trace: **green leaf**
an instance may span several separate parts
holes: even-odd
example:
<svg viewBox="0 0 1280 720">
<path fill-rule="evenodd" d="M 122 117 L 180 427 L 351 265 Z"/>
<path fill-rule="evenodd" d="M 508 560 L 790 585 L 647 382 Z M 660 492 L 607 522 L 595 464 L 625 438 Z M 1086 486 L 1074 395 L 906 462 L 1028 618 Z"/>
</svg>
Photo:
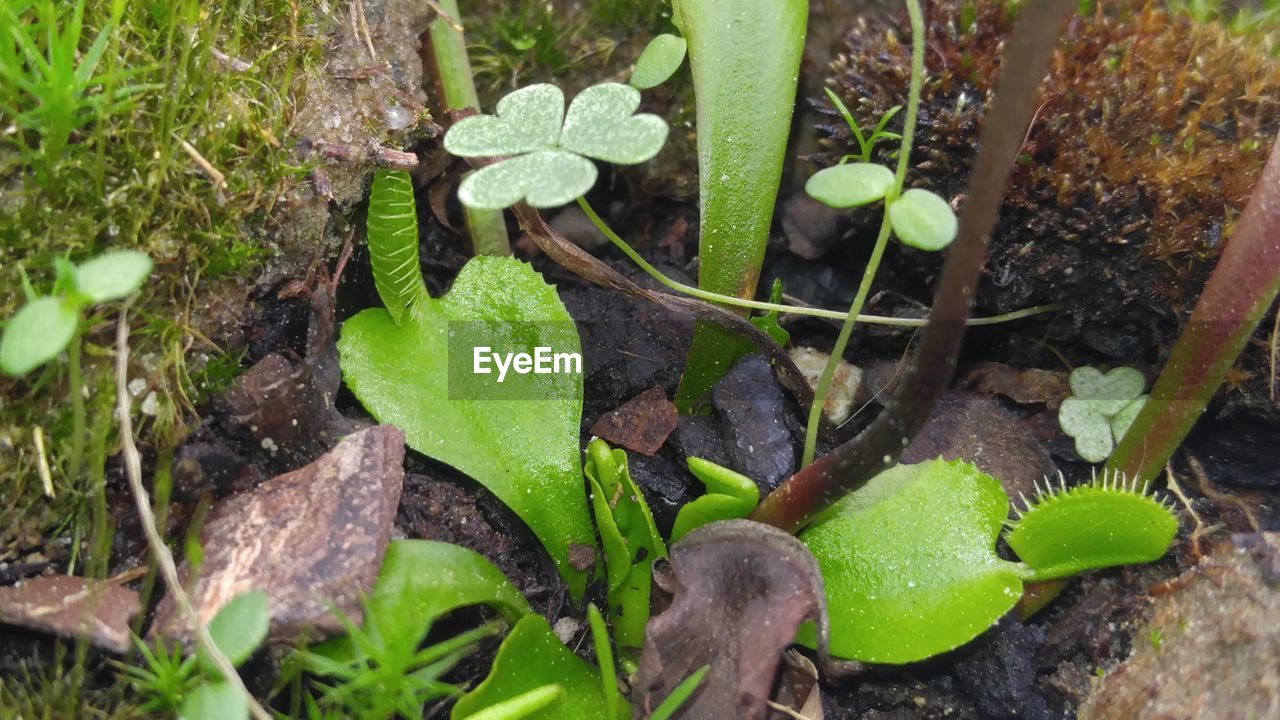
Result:
<svg viewBox="0 0 1280 720">
<path fill-rule="evenodd" d="M 779 314 L 778 310 L 774 309 L 763 314 L 749 318 L 750 322 L 781 346 L 785 346 L 790 343 L 790 333 L 778 323 Z M 779 304 L 782 300 L 782 279 L 775 278 L 770 290 L 769 303 Z"/>
<path fill-rule="evenodd" d="M 208 631 L 216 646 L 233 665 L 238 666 L 250 657 L 266 637 L 269 624 L 269 609 L 267 594 L 261 590 L 250 590 L 235 596 L 220 609 L 209 624 Z M 218 671 L 212 660 L 201 647 L 198 655 L 201 666 L 216 678 Z"/>
<path fill-rule="evenodd" d="M 531 610 L 524 597 L 498 568 L 478 553 L 454 544 L 423 540 L 395 540 L 390 543 L 372 595 L 368 603 L 368 614 L 377 618 L 377 631 L 389 642 L 401 643 L 415 650 L 434 622 L 447 613 L 464 606 L 483 604 L 492 607 L 513 624 Z"/>
<path fill-rule="evenodd" d="M 1095 368 L 1083 365 L 1073 370 L 1068 378 L 1073 397 L 1088 401 L 1093 411 L 1105 417 L 1110 417 L 1118 413 L 1133 400 L 1141 395 L 1145 385 L 1145 379 L 1141 372 L 1131 367 L 1117 367 L 1104 374 Z"/>
<path fill-rule="evenodd" d="M 519 154 L 555 148 L 560 137 L 564 111 L 564 95 L 558 87 L 548 84 L 536 84 L 512 92 L 498 102 L 495 115 L 475 115 L 462 119 L 450 128 L 444 139 L 444 148 L 450 153 L 463 157 L 487 157 Z"/>
<path fill-rule="evenodd" d="M 759 502 L 759 489 L 753 480 L 732 470 L 700 458 L 690 457 L 687 461 L 689 469 L 706 486 L 706 493 L 681 507 L 675 519 L 670 539 L 673 544 L 694 529 L 717 521 L 747 517 Z"/>
<path fill-rule="evenodd" d="M 459 186 L 458 197 L 463 204 L 470 208 L 498 210 L 523 201 L 536 208 L 549 208 L 564 205 L 585 194 L 596 182 L 598 171 L 591 161 L 573 153 L 560 150 L 544 150 L 515 157 L 483 168 L 468 175 Z"/>
<path fill-rule="evenodd" d="M 1012 607 L 1023 593 L 1016 564 L 1001 560 L 995 552 L 995 543 L 1008 511 L 1008 500 L 999 482 L 965 462 L 938 460 L 912 465 L 899 465 L 882 473 L 838 503 L 798 536 L 819 563 L 827 593 L 830 619 L 830 650 L 836 656 L 869 662 L 895 664 L 912 662 L 958 647 L 981 633 Z"/>
<path fill-rule="evenodd" d="M 616 638 L 620 646 L 641 648 L 644 638 L 644 629 L 649 617 L 652 565 L 656 557 L 667 557 L 667 551 L 642 493 L 629 474 L 625 450 L 611 449 L 604 441 L 596 438 L 588 446 L 584 471 L 591 487 L 591 503 L 604 551 L 608 581 L 608 600 Z"/>
<path fill-rule="evenodd" d="M 679 683 L 665 699 L 655 709 L 649 720 L 667 720 L 673 716 L 688 699 L 698 687 L 710 669 L 710 665 L 704 665 Z"/>
<path fill-rule="evenodd" d="M 683 62 L 687 49 L 687 42 L 681 37 L 670 34 L 660 34 L 647 45 L 636 62 L 630 81 L 631 86 L 641 90 L 653 88 L 665 82 L 675 73 Z"/>
<path fill-rule="evenodd" d="M 603 83 L 588 87 L 578 94 L 571 103 L 565 118 L 560 144 L 561 148 L 603 161 L 619 164 L 636 164 L 649 160 L 661 150 L 668 133 L 668 126 L 662 118 L 652 114 L 633 115 L 640 103 L 640 93 L 633 87 L 618 83 Z"/>
<path fill-rule="evenodd" d="M 906 191 L 889 205 L 888 211 L 893 230 L 901 242 L 915 248 L 928 251 L 942 250 L 954 240 L 958 227 L 956 216 L 947 202 L 935 193 L 920 189 L 911 189 Z"/>
<path fill-rule="evenodd" d="M 405 324 L 398 327 L 384 308 L 364 310 L 344 323 L 338 344 L 344 378 L 355 395 L 378 421 L 400 426 L 412 448 L 454 467 L 480 482 L 519 515 L 541 540 L 577 598 L 585 589 L 585 576 L 567 563 L 570 544 L 594 545 L 594 540 L 578 456 L 579 427 L 582 399 L 581 373 L 522 375 L 526 394 L 517 398 L 485 396 L 485 391 L 500 390 L 495 375 L 471 375 L 471 349 L 455 337 L 451 377 L 451 335 L 487 338 L 497 351 L 528 351 L 543 345 L 559 353 L 581 353 L 576 328 L 554 289 L 524 263 L 511 258 L 476 257 L 458 275 L 450 292 L 439 299 L 426 298 Z"/>
<path fill-rule="evenodd" d="M 396 325 L 401 324 L 406 313 L 411 311 L 427 294 L 423 284 L 419 262 L 418 226 L 411 178 L 407 172 L 380 169 L 376 172 L 371 191 L 367 222 L 367 232 L 373 277 L 379 295 Z"/>
<path fill-rule="evenodd" d="M 1148 399 L 1148 395 L 1139 395 L 1116 414 L 1110 418 L 1109 423 L 1116 443 L 1122 439 L 1138 415 L 1146 404 Z"/>
<path fill-rule="evenodd" d="M 1132 484 L 1104 475 L 1101 481 L 1041 494 L 1020 517 L 1006 537 L 1007 542 L 1023 562 L 1035 569 L 1037 580 L 1074 575 L 1085 570 L 1155 561 L 1166 553 L 1177 531 L 1177 519 L 1160 502 Z"/>
<path fill-rule="evenodd" d="M 565 692 L 562 686 L 554 684 L 548 684 L 523 693 L 513 698 L 497 703 L 469 716 L 470 720 L 521 720 L 532 716 L 564 698 Z"/>
<path fill-rule="evenodd" d="M 859 162 L 838 165 L 821 170 L 809 178 L 804 188 L 808 195 L 832 208 L 847 208 L 869 204 L 883 198 L 895 182 L 894 174 L 889 168 L 878 164 Z"/>
<path fill-rule="evenodd" d="M 1104 461 L 1110 454 L 1114 447 L 1113 431 L 1107 418 L 1098 412 L 1092 401 L 1070 396 L 1060 406 L 1058 412 L 1059 424 L 1065 434 L 1075 439 L 1076 452 L 1084 461 L 1096 463 Z"/>
<path fill-rule="evenodd" d="M 79 319 L 78 309 L 70 300 L 54 297 L 42 297 L 22 307 L 8 322 L 0 339 L 0 370 L 11 376 L 20 376 L 53 359 L 65 349 L 74 336 Z"/>
<path fill-rule="evenodd" d="M 452 720 L 460 720 L 473 717 L 485 709 L 549 685 L 559 685 L 566 691 L 561 701 L 527 717 L 542 720 L 621 720 L 630 714 L 620 712 L 613 718 L 607 717 L 598 671 L 568 650 L 554 634 L 546 620 L 539 615 L 529 614 L 518 623 L 500 646 L 488 678 L 455 704 L 451 716 Z M 626 698 L 619 698 L 615 707 L 626 708 Z"/>
<path fill-rule="evenodd" d="M 151 271 L 153 264 L 149 257 L 142 252 L 131 250 L 125 250 L 105 253 L 89 260 L 75 268 L 76 290 L 95 304 L 122 298 L 139 289 Z"/>
<path fill-rule="evenodd" d="M 206 681 L 198 684 L 187 695 L 178 714 L 182 720 L 247 720 L 249 716 L 247 702 L 243 694 L 228 681 Z"/>
</svg>

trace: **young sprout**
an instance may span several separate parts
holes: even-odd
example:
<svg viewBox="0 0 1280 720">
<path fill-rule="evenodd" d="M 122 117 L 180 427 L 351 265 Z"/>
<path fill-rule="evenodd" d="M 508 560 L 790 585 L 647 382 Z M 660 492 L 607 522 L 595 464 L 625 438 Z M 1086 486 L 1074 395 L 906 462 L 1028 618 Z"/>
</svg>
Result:
<svg viewBox="0 0 1280 720">
<path fill-rule="evenodd" d="M 687 51 L 687 43 L 684 38 L 669 34 L 662 34 L 654 38 L 646 47 L 635 63 L 635 67 L 629 82 L 631 86 L 639 90 L 651 89 L 663 83 L 675 73 L 683 62 Z"/>
</svg>

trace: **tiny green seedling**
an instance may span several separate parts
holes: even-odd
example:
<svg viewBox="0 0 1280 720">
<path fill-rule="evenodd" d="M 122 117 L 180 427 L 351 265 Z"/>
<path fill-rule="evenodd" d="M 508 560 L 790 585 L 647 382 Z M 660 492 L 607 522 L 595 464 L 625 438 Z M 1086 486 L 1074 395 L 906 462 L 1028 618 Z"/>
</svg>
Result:
<svg viewBox="0 0 1280 720">
<path fill-rule="evenodd" d="M 145 254 L 135 251 L 117 251 L 100 255 L 78 266 L 66 260 L 58 260 L 53 293 L 47 296 L 34 296 L 28 283 L 28 303 L 9 320 L 0 339 L 0 371 L 15 377 L 24 375 L 55 358 L 72 343 L 78 332 L 83 310 L 87 307 L 123 298 L 137 290 L 150 272 L 152 263 Z"/>
<path fill-rule="evenodd" d="M 646 47 L 637 60 L 629 84 L 639 90 L 647 90 L 666 82 L 679 68 L 683 62 L 687 51 L 687 41 L 682 37 L 670 34 L 663 34 L 655 37 Z"/>
<path fill-rule="evenodd" d="M 846 122 L 860 148 L 860 152 L 856 155 L 846 155 L 841 159 L 840 165 L 852 159 L 862 163 L 869 163 L 876 143 L 881 139 L 894 141 L 902 139 L 902 135 L 885 130 L 887 125 L 896 114 L 902 110 L 902 106 L 898 105 L 889 109 L 880 119 L 869 136 L 864 136 L 850 112 L 838 95 L 829 88 L 824 88 L 825 93 L 830 101 Z"/>
<path fill-rule="evenodd" d="M 1130 367 L 1117 367 L 1105 374 L 1092 367 L 1081 367 L 1073 370 L 1069 378 L 1072 395 L 1062 402 L 1058 414 L 1059 424 L 1064 433 L 1074 438 L 1077 454 L 1086 461 L 1097 463 L 1107 459 L 1115 445 L 1124 435 L 1147 401 L 1147 395 L 1143 394 L 1145 379 L 1139 371 Z"/>
<path fill-rule="evenodd" d="M 673 543 L 699 527 L 718 521 L 747 517 L 759 502 L 759 489 L 753 480 L 737 472 L 700 458 L 691 457 L 686 460 L 690 471 L 706 486 L 706 493 L 681 507 L 676 516 L 670 539 Z"/>
<path fill-rule="evenodd" d="M 495 115 L 477 115 L 462 119 L 449 130 L 444 141 L 445 150 L 462 157 L 500 157 L 504 158 L 468 176 L 459 187 L 459 198 L 467 207 L 500 210 L 523 200 L 535 208 L 557 207 L 584 195 L 594 184 L 598 174 L 591 158 L 617 164 L 635 164 L 650 160 L 662 147 L 669 131 L 666 122 L 654 114 L 634 114 L 641 100 L 637 89 L 618 83 L 603 83 L 583 89 L 565 112 L 563 93 L 555 85 L 542 84 L 525 87 L 508 95 L 498 102 Z"/>
</svg>

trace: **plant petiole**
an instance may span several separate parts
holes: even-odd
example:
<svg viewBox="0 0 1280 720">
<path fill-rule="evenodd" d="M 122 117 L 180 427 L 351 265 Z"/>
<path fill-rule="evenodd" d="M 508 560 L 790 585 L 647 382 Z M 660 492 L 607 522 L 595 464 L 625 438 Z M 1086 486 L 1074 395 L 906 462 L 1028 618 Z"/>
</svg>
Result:
<svg viewBox="0 0 1280 720">
<path fill-rule="evenodd" d="M 668 277 L 649 263 L 602 220 L 583 196 L 576 201 L 594 226 L 621 251 L 653 279 L 671 290 L 707 301 L 758 310 L 844 321 L 848 316 L 847 312 L 810 307 L 802 305 L 759 301 L 718 294 L 676 281 Z M 1004 314 L 966 319 L 966 324 L 974 326 L 999 324 L 1059 310 L 1061 306 L 1057 304 L 1030 307 Z M 856 318 L 859 323 L 904 327 L 923 327 L 928 325 L 928 318 L 902 318 L 878 315 L 858 314 Z"/>
</svg>

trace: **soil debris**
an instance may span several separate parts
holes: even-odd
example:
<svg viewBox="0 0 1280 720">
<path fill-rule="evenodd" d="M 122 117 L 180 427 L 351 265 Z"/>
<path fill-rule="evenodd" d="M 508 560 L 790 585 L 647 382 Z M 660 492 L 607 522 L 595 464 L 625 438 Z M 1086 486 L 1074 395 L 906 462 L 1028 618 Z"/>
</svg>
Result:
<svg viewBox="0 0 1280 720">
<path fill-rule="evenodd" d="M 713 406 L 722 422 L 722 429 L 733 469 L 753 479 L 760 488 L 762 498 L 795 471 L 796 463 L 794 440 L 786 422 L 787 408 L 785 397 L 775 381 L 768 363 L 760 354 L 754 354 L 740 359 L 712 389 Z"/>
<path fill-rule="evenodd" d="M 592 427 L 590 432 L 615 446 L 620 446 L 651 457 L 655 455 L 678 425 L 678 415 L 676 407 L 671 403 L 663 387 L 653 387 L 628 401 L 617 409 L 601 416 Z"/>
<path fill-rule="evenodd" d="M 132 589 L 104 581 L 64 575 L 32 577 L 13 586 L 0 588 L 0 622 L 48 632 L 71 639 L 84 638 L 94 645 L 121 654 L 128 652 L 132 646 L 129 621 L 142 610 L 138 593 Z"/>
<path fill-rule="evenodd" d="M 255 490 L 230 497 L 215 506 L 201 532 L 204 556 L 199 577 L 189 591 L 200 622 L 208 623 L 223 605 L 237 595 L 252 588 L 266 591 L 270 602 L 272 638 L 292 639 L 307 631 L 330 633 L 343 630 L 330 608 L 330 603 L 356 621 L 360 618 L 360 597 L 371 590 L 388 543 L 403 484 L 404 437 L 400 429 L 383 425 L 351 435 L 314 463 L 264 482 Z M 185 619 L 180 617 L 172 597 L 166 596 L 157 608 L 153 634 L 185 641 L 191 631 Z M 182 575 L 190 576 L 190 564 L 183 564 Z"/>
<path fill-rule="evenodd" d="M 1280 714 L 1280 579 L 1280 533 L 1239 534 L 1187 573 L 1169 594 L 1158 596 L 1151 620 L 1135 637 L 1131 656 L 1103 677 L 1081 709 L 1082 720 L 1126 719 L 1137 720 L 1172 717 L 1269 718 Z"/>
<path fill-rule="evenodd" d="M 1068 373 L 1034 368 L 1022 368 L 991 361 L 984 361 L 972 364 L 955 385 L 959 388 L 982 394 L 1003 396 L 1021 405 L 1043 404 L 1049 409 L 1056 409 L 1071 393 L 1068 381 Z"/>
</svg>

